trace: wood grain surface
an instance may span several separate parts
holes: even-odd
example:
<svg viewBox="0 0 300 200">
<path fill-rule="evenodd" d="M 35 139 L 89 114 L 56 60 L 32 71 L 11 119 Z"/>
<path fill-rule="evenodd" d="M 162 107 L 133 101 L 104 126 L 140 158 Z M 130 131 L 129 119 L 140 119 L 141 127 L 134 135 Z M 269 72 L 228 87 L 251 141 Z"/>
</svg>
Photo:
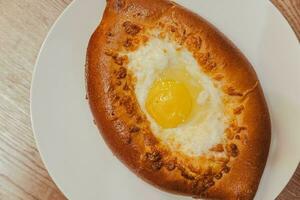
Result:
<svg viewBox="0 0 300 200">
<path fill-rule="evenodd" d="M 58 16 L 72 0 L 0 0 L 0 200 L 13 200 L 17 199 L 26 200 L 59 200 L 66 199 L 53 182 L 49 176 L 40 158 L 34 139 L 31 127 L 30 116 L 29 100 L 31 80 L 35 61 L 39 50 L 44 39 L 51 26 Z M 273 2 L 288 20 L 300 39 L 300 0 L 273 0 Z M 280 200 L 293 200 L 300 199 L 300 165 L 290 182 L 277 199 Z"/>
</svg>

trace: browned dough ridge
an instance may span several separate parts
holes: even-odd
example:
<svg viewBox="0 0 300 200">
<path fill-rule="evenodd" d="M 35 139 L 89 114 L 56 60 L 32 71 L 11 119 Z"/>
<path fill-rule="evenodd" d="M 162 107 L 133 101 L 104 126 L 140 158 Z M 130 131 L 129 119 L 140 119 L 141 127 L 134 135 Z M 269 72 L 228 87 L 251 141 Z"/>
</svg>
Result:
<svg viewBox="0 0 300 200">
<path fill-rule="evenodd" d="M 108 0 L 106 9 L 100 25 L 91 37 L 87 53 L 86 74 L 87 94 L 91 110 L 101 134 L 110 148 L 119 159 L 131 170 L 146 181 L 163 190 L 177 194 L 207 198 L 233 200 L 248 200 L 253 199 L 258 187 L 267 158 L 269 149 L 271 133 L 269 114 L 262 90 L 257 77 L 251 65 L 236 47 L 221 33 L 204 19 L 173 2 L 166 0 Z M 161 31 L 160 36 L 163 40 L 167 35 L 192 53 L 205 73 L 213 79 L 215 84 L 224 92 L 224 103 L 232 121 L 226 132 L 226 143 L 217 145 L 210 150 L 214 152 L 225 152 L 227 156 L 223 159 L 205 156 L 195 158 L 172 152 L 167 148 L 155 137 L 150 128 L 149 122 L 139 106 L 134 91 L 135 81 L 134 74 L 127 69 L 128 57 L 119 55 L 119 51 L 134 51 L 149 40 L 146 30 L 157 29 Z"/>
</svg>

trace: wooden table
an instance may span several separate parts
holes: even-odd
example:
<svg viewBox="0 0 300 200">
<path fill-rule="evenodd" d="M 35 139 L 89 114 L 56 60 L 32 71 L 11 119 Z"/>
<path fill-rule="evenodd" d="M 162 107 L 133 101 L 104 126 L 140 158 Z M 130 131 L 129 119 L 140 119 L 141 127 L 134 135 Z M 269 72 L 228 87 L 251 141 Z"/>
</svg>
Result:
<svg viewBox="0 0 300 200">
<path fill-rule="evenodd" d="M 64 195 L 60 192 L 49 176 L 40 158 L 32 132 L 30 118 L 29 97 L 32 73 L 37 55 L 43 41 L 49 29 L 58 16 L 72 0 L 0 0 L 0 200 L 10 199 L 43 200 L 58 200 L 65 199 Z M 273 0 L 274 3 L 286 17 L 297 34 L 300 39 L 300 0 Z M 280 200 L 293 200 L 300 199 L 300 167 L 299 165 L 297 171 L 292 179 L 277 199 Z"/>
</svg>

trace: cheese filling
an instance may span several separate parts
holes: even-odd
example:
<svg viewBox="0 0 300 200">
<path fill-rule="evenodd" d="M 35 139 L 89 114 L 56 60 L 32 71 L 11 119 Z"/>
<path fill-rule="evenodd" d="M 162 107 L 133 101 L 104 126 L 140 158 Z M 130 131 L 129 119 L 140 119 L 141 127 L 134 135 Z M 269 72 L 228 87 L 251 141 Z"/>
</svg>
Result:
<svg viewBox="0 0 300 200">
<path fill-rule="evenodd" d="M 133 52 L 125 53 L 129 59 L 129 70 L 132 72 L 136 79 L 135 91 L 138 103 L 150 122 L 152 131 L 159 140 L 173 151 L 181 152 L 189 156 L 199 156 L 205 154 L 215 145 L 221 143 L 224 137 L 225 126 L 226 117 L 224 113 L 224 106 L 222 100 L 222 93 L 214 85 L 211 79 L 201 69 L 193 55 L 186 49 L 167 39 L 159 39 L 158 37 L 152 36 L 148 42 Z"/>
</svg>

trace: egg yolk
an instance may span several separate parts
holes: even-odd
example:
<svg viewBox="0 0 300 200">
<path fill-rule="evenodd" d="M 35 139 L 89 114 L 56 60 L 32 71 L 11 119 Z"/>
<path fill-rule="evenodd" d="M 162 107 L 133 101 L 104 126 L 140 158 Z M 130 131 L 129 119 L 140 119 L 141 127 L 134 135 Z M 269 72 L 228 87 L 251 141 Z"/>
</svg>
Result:
<svg viewBox="0 0 300 200">
<path fill-rule="evenodd" d="M 174 128 L 186 121 L 191 113 L 192 109 L 192 97 L 188 89 L 183 82 L 172 80 L 164 80 L 160 79 L 155 81 L 150 90 L 147 97 L 146 102 L 146 108 L 148 112 L 155 121 L 163 128 Z"/>
</svg>

